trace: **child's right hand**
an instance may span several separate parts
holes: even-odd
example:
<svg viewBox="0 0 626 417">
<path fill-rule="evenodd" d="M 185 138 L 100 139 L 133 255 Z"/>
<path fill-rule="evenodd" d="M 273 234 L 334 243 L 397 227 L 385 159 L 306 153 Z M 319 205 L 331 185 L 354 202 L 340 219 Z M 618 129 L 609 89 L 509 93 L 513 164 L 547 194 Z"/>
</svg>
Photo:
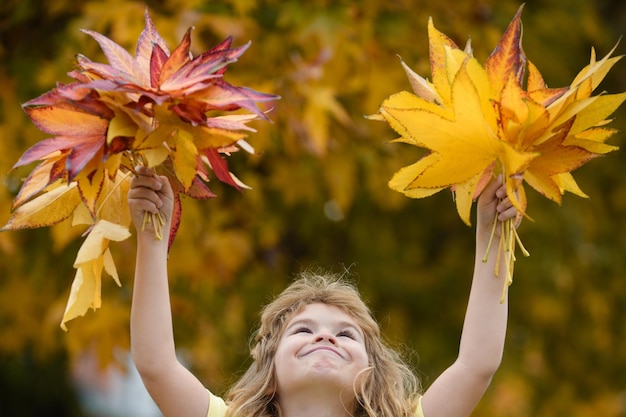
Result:
<svg viewBox="0 0 626 417">
<path fill-rule="evenodd" d="M 138 234 L 142 233 L 149 233 L 154 234 L 153 228 L 148 225 L 144 225 L 144 217 L 146 212 L 153 214 L 159 213 L 164 223 L 162 229 L 164 236 L 167 236 L 170 228 L 174 197 L 172 189 L 168 180 L 165 176 L 157 176 L 152 169 L 140 165 L 136 170 L 137 175 L 131 179 L 128 195 L 128 201 L 132 219 Z"/>
</svg>

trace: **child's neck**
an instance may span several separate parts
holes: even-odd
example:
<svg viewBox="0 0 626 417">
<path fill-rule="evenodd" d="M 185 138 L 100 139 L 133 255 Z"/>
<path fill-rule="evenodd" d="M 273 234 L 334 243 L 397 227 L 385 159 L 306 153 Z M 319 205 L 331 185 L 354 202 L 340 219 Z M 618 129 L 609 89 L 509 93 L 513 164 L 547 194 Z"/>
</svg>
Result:
<svg viewBox="0 0 626 417">
<path fill-rule="evenodd" d="M 337 392 L 330 393 L 318 393 L 318 395 L 312 395 L 308 393 L 300 395 L 292 395 L 287 398 L 283 398 L 278 401 L 281 411 L 281 417 L 348 417 L 353 415 L 350 409 L 349 403 L 342 403 L 341 399 Z"/>
</svg>

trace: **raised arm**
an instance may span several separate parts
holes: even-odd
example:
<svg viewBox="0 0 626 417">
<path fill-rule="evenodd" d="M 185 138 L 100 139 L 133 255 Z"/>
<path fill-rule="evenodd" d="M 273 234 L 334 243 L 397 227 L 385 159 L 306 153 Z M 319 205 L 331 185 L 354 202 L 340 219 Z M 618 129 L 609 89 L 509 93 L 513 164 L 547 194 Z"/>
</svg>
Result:
<svg viewBox="0 0 626 417">
<path fill-rule="evenodd" d="M 474 273 L 461 339 L 458 358 L 431 386 L 424 394 L 422 402 L 425 417 L 465 417 L 471 414 L 488 386 L 502 359 L 508 316 L 507 293 L 501 303 L 502 292 L 506 275 L 505 262 L 501 258 L 497 277 L 495 271 L 500 236 L 499 227 L 489 250 L 487 262 L 482 261 L 487 250 L 496 213 L 500 222 L 515 217 L 517 212 L 506 197 L 506 191 L 499 178 L 487 186 L 479 198 L 477 204 L 476 251 Z"/>
<path fill-rule="evenodd" d="M 152 171 L 144 167 L 138 167 L 137 176 L 132 179 L 128 197 L 131 213 L 137 234 L 137 255 L 131 314 L 131 351 L 134 362 L 148 391 L 161 410 L 165 417 L 203 417 L 207 415 L 209 395 L 204 386 L 177 360 L 174 341 L 169 293 L 167 266 L 167 236 L 170 229 L 173 204 L 173 193 L 167 178 L 154 175 Z M 156 239 L 153 230 L 149 225 L 143 230 L 143 218 L 146 211 L 154 214 L 159 213 L 164 221 L 162 240 Z"/>
</svg>

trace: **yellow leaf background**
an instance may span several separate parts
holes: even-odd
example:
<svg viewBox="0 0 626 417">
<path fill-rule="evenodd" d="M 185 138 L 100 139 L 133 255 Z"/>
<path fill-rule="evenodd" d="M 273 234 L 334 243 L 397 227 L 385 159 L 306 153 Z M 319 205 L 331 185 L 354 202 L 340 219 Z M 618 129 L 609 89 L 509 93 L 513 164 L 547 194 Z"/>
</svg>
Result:
<svg viewBox="0 0 626 417">
<path fill-rule="evenodd" d="M 231 34 L 237 46 L 252 40 L 250 48 L 227 74 L 229 82 L 282 96 L 269 116 L 275 123 L 250 123 L 259 131 L 248 138 L 257 154 L 229 160 L 243 182 L 253 188 L 241 193 L 212 181 L 211 185 L 218 198 L 208 201 L 185 199 L 183 221 L 170 257 L 173 305 L 178 345 L 187 351 L 197 374 L 218 393 L 225 388 L 246 358 L 247 339 L 261 305 L 285 286 L 293 273 L 307 267 L 351 268 L 391 342 L 417 351 L 411 358 L 428 384 L 455 356 L 472 266 L 473 232 L 461 222 L 446 192 L 415 202 L 387 188 L 391 174 L 417 160 L 421 150 L 400 150 L 389 127 L 366 119 L 391 92 L 411 89 L 397 55 L 418 74 L 429 74 L 427 27 L 429 17 L 460 46 L 471 36 L 476 58 L 483 63 L 520 4 L 512 1 L 324 1 L 168 0 L 148 3 L 156 26 L 169 44 L 175 46 L 189 25 L 195 26 L 192 47 L 201 52 Z M 561 207 L 528 190 L 533 222 L 524 222 L 520 231 L 534 256 L 517 261 L 509 332 L 503 365 L 474 415 L 487 417 L 625 416 L 624 402 L 626 271 L 623 255 L 626 251 L 626 192 L 623 133 L 618 133 L 608 143 L 621 148 L 580 168 L 575 179 L 590 199 L 565 194 Z M 0 232 L 0 387 L 19 407 L 44 416 L 54 399 L 63 399 L 69 417 L 74 394 L 65 384 L 69 367 L 87 349 L 95 348 L 102 365 L 113 361 L 115 348 L 128 348 L 128 319 L 134 260 L 134 239 L 108 243 L 122 288 L 109 279 L 101 280 L 101 308 L 71 322 L 69 334 L 58 330 L 70 292 L 74 261 L 85 226 L 70 227 L 82 219 L 76 215 L 51 229 Z M 125 0 L 35 2 L 31 0 L 6 0 L 0 6 L 0 134 L 6 147 L 0 155 L 2 225 L 7 221 L 11 204 L 27 171 L 7 172 L 22 151 L 45 136 L 27 120 L 19 105 L 64 81 L 76 53 L 102 60 L 98 46 L 80 28 L 101 32 L 131 51 L 143 26 L 144 4 Z M 550 87 L 564 87 L 588 63 L 591 44 L 601 58 L 610 51 L 623 31 L 626 13 L 624 2 L 550 1 L 527 2 L 524 12 L 524 50 Z M 610 71 L 598 89 L 611 93 L 626 90 L 623 61 Z M 626 130 L 622 110 L 607 129 Z M 598 116 L 612 104 L 597 102 Z M 49 382 L 41 389 L 34 382 L 42 378 Z M 615 54 L 625 53 L 621 42 Z"/>
</svg>

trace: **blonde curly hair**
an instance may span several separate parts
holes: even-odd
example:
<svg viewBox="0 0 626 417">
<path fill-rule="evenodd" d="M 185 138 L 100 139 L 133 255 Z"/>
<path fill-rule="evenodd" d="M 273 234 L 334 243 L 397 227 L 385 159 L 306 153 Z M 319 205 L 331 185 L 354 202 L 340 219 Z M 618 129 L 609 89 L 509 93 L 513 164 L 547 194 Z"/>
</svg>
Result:
<svg viewBox="0 0 626 417">
<path fill-rule="evenodd" d="M 242 377 L 234 384 L 226 395 L 226 400 L 229 406 L 228 417 L 280 417 L 281 413 L 274 396 L 276 384 L 275 373 L 275 355 L 285 327 L 293 315 L 299 313 L 305 306 L 315 303 L 323 303 L 340 308 L 352 317 L 361 328 L 365 339 L 365 346 L 370 364 L 354 382 L 354 391 L 357 401 L 354 410 L 348 410 L 356 417 L 408 417 L 414 415 L 419 396 L 420 386 L 419 380 L 397 352 L 390 348 L 381 338 L 379 325 L 374 319 L 370 310 L 361 298 L 357 288 L 340 274 L 312 272 L 303 273 L 277 297 L 262 310 L 261 322 L 251 341 L 251 354 L 253 362 Z"/>
</svg>

